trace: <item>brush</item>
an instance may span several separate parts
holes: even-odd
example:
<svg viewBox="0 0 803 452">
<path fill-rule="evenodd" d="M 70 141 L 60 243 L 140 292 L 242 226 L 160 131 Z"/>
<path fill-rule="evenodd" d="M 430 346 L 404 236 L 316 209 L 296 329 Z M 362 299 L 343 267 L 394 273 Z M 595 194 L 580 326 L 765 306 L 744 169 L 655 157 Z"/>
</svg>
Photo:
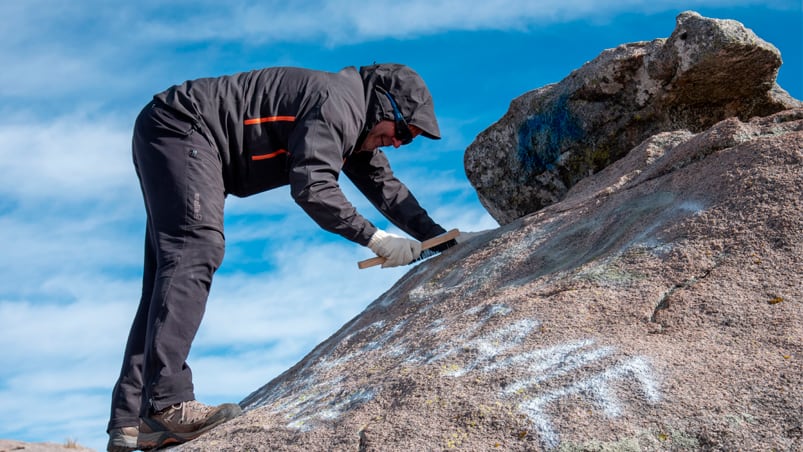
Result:
<svg viewBox="0 0 803 452">
<path fill-rule="evenodd" d="M 453 229 L 445 233 L 436 237 L 421 242 L 422 251 L 418 258 L 417 258 L 410 263 L 424 260 L 437 254 L 440 252 L 430 249 L 432 248 L 456 238 L 460 233 L 458 229 Z M 375 257 L 358 262 L 358 267 L 361 269 L 383 264 L 386 260 L 386 258 L 379 256 Z"/>
</svg>

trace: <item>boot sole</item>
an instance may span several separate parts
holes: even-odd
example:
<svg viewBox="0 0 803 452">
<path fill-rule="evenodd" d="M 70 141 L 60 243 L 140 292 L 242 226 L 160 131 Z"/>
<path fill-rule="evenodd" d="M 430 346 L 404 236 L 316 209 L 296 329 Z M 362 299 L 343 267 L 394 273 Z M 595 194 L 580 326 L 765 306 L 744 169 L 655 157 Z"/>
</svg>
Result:
<svg viewBox="0 0 803 452">
<path fill-rule="evenodd" d="M 136 436 L 121 435 L 114 438 L 110 440 L 107 446 L 107 452 L 130 452 L 138 450 L 140 448 L 138 442 L 138 437 Z"/>
<path fill-rule="evenodd" d="M 113 445 L 107 446 L 107 451 L 110 452 L 132 452 L 137 450 L 141 447 L 137 444 L 136 444 L 132 446 L 127 445 L 123 446 L 117 445 Z"/>
</svg>

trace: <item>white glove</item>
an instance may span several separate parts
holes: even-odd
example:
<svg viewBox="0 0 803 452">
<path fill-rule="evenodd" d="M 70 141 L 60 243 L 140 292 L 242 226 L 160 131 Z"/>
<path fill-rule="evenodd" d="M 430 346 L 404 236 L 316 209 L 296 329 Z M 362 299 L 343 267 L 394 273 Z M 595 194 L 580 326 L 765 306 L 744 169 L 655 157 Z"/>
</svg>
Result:
<svg viewBox="0 0 803 452">
<path fill-rule="evenodd" d="M 372 236 L 367 246 L 379 256 L 383 257 L 387 260 L 382 264 L 383 268 L 399 266 L 408 264 L 420 256 L 421 250 L 421 243 L 417 241 L 408 239 L 397 235 L 391 234 L 381 230 L 377 230 Z"/>
</svg>

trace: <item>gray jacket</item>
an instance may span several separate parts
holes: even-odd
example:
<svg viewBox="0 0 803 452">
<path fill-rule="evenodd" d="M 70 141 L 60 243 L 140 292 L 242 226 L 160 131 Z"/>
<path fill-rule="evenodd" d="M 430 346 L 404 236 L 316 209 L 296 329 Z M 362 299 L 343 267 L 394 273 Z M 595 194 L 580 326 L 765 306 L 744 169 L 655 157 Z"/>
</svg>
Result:
<svg viewBox="0 0 803 452">
<path fill-rule="evenodd" d="M 268 68 L 226 76 L 193 80 L 174 86 L 155 96 L 158 101 L 183 115 L 210 140 L 220 153 L 226 193 L 242 197 L 290 184 L 292 197 L 321 227 L 363 245 L 367 244 L 376 227 L 359 214 L 343 194 L 338 183 L 339 173 L 344 172 L 380 212 L 401 229 L 421 241 L 446 231 L 433 221 L 403 183 L 394 176 L 384 153 L 379 150 L 357 152 L 365 135 L 380 120 L 393 118 L 392 110 L 382 91 L 390 92 L 408 122 L 421 128 L 426 137 L 440 138 L 430 93 L 419 76 L 405 65 L 381 64 L 357 69 L 350 67 L 334 73 L 287 67 Z"/>
</svg>

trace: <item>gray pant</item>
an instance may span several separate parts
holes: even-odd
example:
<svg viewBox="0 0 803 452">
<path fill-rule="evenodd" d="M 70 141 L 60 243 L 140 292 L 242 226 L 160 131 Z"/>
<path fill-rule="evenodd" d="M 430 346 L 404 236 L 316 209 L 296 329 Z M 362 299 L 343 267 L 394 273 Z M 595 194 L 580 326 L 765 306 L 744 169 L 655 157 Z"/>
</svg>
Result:
<svg viewBox="0 0 803 452">
<path fill-rule="evenodd" d="M 120 376 L 113 390 L 109 429 L 138 425 L 140 417 L 180 402 L 194 399 L 191 368 L 186 363 L 192 342 L 202 320 L 213 275 L 221 263 L 224 253 L 223 217 L 225 193 L 220 156 L 217 151 L 192 123 L 191 119 L 177 115 L 167 107 L 152 103 L 144 108 L 136 120 L 133 139 L 133 158 L 145 202 L 147 218 L 142 296 L 129 334 Z"/>
</svg>

